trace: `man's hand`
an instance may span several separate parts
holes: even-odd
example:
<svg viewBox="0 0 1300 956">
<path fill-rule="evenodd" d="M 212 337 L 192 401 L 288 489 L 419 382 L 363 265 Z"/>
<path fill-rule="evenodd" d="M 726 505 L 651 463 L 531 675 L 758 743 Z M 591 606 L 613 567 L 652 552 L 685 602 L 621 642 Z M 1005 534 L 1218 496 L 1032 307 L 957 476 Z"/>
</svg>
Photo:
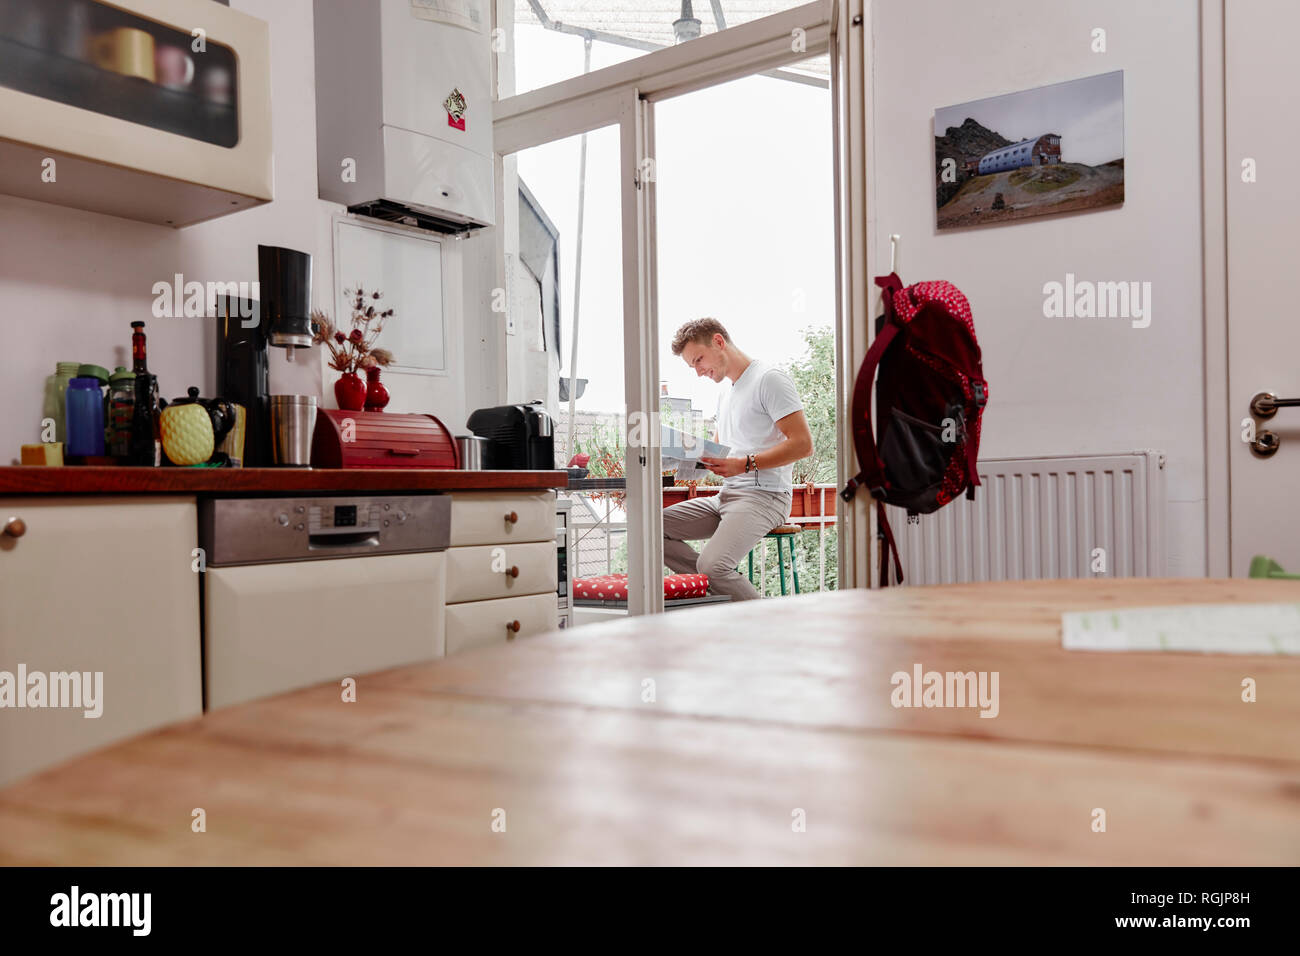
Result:
<svg viewBox="0 0 1300 956">
<path fill-rule="evenodd" d="M 713 473 L 725 478 L 730 477 L 744 473 L 746 461 L 744 458 L 715 458 L 702 456 L 699 460 Z"/>
</svg>

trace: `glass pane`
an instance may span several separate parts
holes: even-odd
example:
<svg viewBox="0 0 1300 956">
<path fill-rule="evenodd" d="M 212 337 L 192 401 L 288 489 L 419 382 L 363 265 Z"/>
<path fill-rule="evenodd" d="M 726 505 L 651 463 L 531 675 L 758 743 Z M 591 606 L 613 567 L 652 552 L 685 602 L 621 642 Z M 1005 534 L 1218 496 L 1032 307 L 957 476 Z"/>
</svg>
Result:
<svg viewBox="0 0 1300 956">
<path fill-rule="evenodd" d="M 794 540 L 800 593 L 836 587 L 836 543 L 834 519 L 836 464 L 834 365 L 835 292 L 832 119 L 829 91 L 768 76 L 753 76 L 655 104 L 658 295 L 662 412 L 711 437 L 718 429 L 719 402 L 733 387 L 728 376 L 718 382 L 688 366 L 670 347 L 676 331 L 689 320 L 711 317 L 721 321 L 738 349 L 749 358 L 785 370 L 793 381 L 813 437 L 814 455 L 792 464 L 791 522 L 804 530 L 781 541 L 760 538 L 753 549 L 753 581 L 766 597 L 795 592 L 788 545 Z M 697 484 L 696 494 L 715 494 L 721 480 L 711 473 Z M 770 448 L 739 448 L 732 442 L 732 456 Z M 750 578 L 748 555 L 740 559 L 742 576 Z M 777 548 L 784 552 L 785 582 L 781 578 Z"/>
<path fill-rule="evenodd" d="M 502 89 L 501 96 L 526 92 L 580 75 L 584 72 L 584 40 L 592 39 L 590 70 L 599 69 L 686 41 L 802 5 L 807 0 L 694 0 L 685 4 L 678 0 L 516 0 L 514 7 L 514 35 L 515 73 L 513 90 Z M 791 70 L 823 82 L 829 80 L 829 62 L 825 56 L 804 62 Z"/>
<path fill-rule="evenodd" d="M 572 503 L 568 560 L 574 580 L 627 572 L 627 524 L 640 518 L 628 513 L 624 484 L 625 418 L 619 129 L 610 126 L 586 134 L 586 164 L 583 176 L 582 135 L 531 148 L 507 158 L 505 188 L 517 206 L 518 228 L 507 231 L 506 266 L 510 277 L 508 355 L 508 393 L 510 402 L 542 400 L 554 421 L 557 467 L 574 464 L 588 470 L 587 486 L 566 496 Z M 573 601 L 572 626 L 626 612 L 626 599 L 614 596 L 589 602 Z"/>
<path fill-rule="evenodd" d="M 203 52 L 194 52 L 192 35 L 92 0 L 0 0 L 0 86 L 216 145 L 233 148 L 238 141 L 236 56 L 230 48 L 206 37 Z"/>
</svg>

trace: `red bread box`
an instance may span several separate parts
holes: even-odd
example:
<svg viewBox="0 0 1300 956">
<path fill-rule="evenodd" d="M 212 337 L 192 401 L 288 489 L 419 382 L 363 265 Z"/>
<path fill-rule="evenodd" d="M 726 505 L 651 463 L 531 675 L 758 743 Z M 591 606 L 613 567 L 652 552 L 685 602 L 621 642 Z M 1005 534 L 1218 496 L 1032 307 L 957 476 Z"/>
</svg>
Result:
<svg viewBox="0 0 1300 956">
<path fill-rule="evenodd" d="M 433 415 L 323 409 L 319 412 L 313 437 L 312 466 L 319 468 L 407 468 L 458 469 L 461 463 L 457 443 L 443 423 Z"/>
</svg>

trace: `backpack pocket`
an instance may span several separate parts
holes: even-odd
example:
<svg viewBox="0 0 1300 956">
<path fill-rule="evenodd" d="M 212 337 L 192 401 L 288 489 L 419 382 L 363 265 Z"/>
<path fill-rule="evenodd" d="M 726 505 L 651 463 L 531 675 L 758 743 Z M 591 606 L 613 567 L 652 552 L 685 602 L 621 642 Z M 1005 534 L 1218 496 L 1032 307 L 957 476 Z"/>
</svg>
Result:
<svg viewBox="0 0 1300 956">
<path fill-rule="evenodd" d="M 893 407 L 889 426 L 883 438 L 881 453 L 887 476 L 893 489 L 905 493 L 920 491 L 941 480 L 953 447 L 942 441 L 942 426 L 934 425 Z"/>
</svg>

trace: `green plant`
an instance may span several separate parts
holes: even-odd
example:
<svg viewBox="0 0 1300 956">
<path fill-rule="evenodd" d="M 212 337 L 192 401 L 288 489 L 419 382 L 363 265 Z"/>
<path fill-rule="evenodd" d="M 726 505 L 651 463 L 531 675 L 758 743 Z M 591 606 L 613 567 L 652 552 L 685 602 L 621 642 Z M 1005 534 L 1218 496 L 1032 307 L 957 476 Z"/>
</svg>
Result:
<svg viewBox="0 0 1300 956">
<path fill-rule="evenodd" d="M 626 454 L 624 437 L 616 426 L 596 422 L 591 437 L 576 442 L 576 453 L 590 455 L 587 467 L 589 476 L 599 478 L 625 477 L 624 465 Z M 621 509 L 625 505 L 626 492 L 618 490 L 594 490 L 588 493 L 593 500 L 607 498 Z"/>
<path fill-rule="evenodd" d="M 834 362 L 834 337 L 830 327 L 810 327 L 803 330 L 806 349 L 804 355 L 789 364 L 786 369 L 794 383 L 804 405 L 804 411 L 813 439 L 814 450 L 812 455 L 793 464 L 793 478 L 795 485 L 811 481 L 822 483 L 835 481 L 837 440 Z"/>
</svg>

